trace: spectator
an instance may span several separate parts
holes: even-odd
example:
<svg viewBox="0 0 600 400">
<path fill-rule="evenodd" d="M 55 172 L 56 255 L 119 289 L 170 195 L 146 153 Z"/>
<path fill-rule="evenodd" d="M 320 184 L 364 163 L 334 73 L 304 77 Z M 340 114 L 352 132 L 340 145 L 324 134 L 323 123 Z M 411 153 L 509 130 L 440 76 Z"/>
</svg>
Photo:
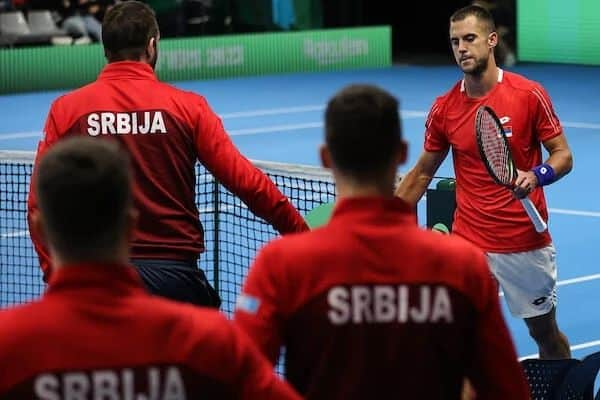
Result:
<svg viewBox="0 0 600 400">
<path fill-rule="evenodd" d="M 76 39 L 76 43 L 81 44 L 89 43 L 93 41 L 101 42 L 101 21 L 97 18 L 101 17 L 104 11 L 112 2 L 105 0 L 101 1 L 79 0 L 29 0 L 28 4 L 28 8 L 33 9 L 46 9 L 54 11 L 58 16 L 58 25 L 63 29 L 71 36 Z"/>
</svg>

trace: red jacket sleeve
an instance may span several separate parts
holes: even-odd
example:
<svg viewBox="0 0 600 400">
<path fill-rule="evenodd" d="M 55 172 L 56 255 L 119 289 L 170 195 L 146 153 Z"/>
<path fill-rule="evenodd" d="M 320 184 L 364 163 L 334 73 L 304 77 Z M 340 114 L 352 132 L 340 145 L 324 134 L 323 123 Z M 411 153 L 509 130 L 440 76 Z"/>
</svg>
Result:
<svg viewBox="0 0 600 400">
<path fill-rule="evenodd" d="M 301 397 L 289 384 L 277 376 L 274 371 L 272 366 L 244 333 L 232 324 L 232 328 L 238 344 L 237 349 L 238 352 L 236 356 L 241 366 L 240 371 L 240 386 L 242 389 L 242 399 L 263 399 L 267 400 L 286 399 L 292 400 L 301 399 Z"/>
<path fill-rule="evenodd" d="M 36 193 L 35 192 L 35 184 L 37 177 L 37 169 L 39 162 L 45 153 L 58 138 L 58 134 L 55 122 L 54 111 L 54 105 L 53 105 L 47 118 L 44 129 L 44 136 L 38 145 L 34 163 L 32 176 L 30 180 L 30 184 L 28 196 L 27 219 L 31 239 L 38 256 L 39 261 L 43 274 L 43 280 L 47 283 L 51 273 L 51 265 L 48 250 L 41 233 L 37 231 L 32 223 L 31 216 L 38 210 Z"/>
<path fill-rule="evenodd" d="M 275 278 L 274 271 L 278 264 L 272 260 L 277 257 L 271 253 L 272 246 L 268 245 L 257 254 L 255 261 L 249 270 L 247 277 L 237 301 L 234 317 L 235 323 L 252 339 L 259 349 L 274 365 L 278 359 L 283 340 L 283 334 L 284 316 L 282 312 L 282 303 L 284 299 L 278 290 L 283 283 Z"/>
<path fill-rule="evenodd" d="M 291 400 L 296 400 L 301 398 L 295 390 L 275 373 L 273 367 L 259 351 L 246 334 L 222 314 L 215 311 L 205 311 L 200 313 L 193 313 L 194 317 L 189 337 L 193 344 L 191 348 L 186 348 L 185 340 L 181 345 L 182 355 L 192 363 L 192 367 L 202 376 L 209 375 L 227 387 L 234 398 L 238 399 Z"/>
<path fill-rule="evenodd" d="M 492 279 L 483 254 L 478 261 L 484 265 L 479 270 L 484 272 L 479 279 L 479 284 L 483 307 L 480 311 L 476 324 L 476 339 L 473 364 L 469 376 L 477 394 L 477 398 L 502 400 L 503 399 L 524 400 L 530 398 L 529 387 L 522 368 L 518 361 L 515 349 L 508 329 L 501 312 L 496 283 Z"/>
<path fill-rule="evenodd" d="M 224 129 L 221 120 L 210 108 L 205 99 L 201 98 L 201 106 L 202 114 L 197 125 L 195 142 L 200 162 L 212 173 L 214 177 L 230 191 L 241 199 L 254 214 L 267 221 L 281 234 L 306 231 L 308 227 L 301 215 L 270 179 L 239 152 Z"/>
</svg>

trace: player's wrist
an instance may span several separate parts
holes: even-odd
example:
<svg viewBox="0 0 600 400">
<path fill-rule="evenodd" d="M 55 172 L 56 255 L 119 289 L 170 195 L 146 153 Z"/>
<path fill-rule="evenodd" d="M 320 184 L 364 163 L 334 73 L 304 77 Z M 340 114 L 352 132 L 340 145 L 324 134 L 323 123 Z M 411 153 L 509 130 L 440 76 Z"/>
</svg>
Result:
<svg viewBox="0 0 600 400">
<path fill-rule="evenodd" d="M 531 170 L 536 176 L 538 182 L 538 186 L 545 186 L 550 184 L 556 181 L 556 175 L 554 170 L 548 163 L 544 163 L 535 167 Z"/>
</svg>

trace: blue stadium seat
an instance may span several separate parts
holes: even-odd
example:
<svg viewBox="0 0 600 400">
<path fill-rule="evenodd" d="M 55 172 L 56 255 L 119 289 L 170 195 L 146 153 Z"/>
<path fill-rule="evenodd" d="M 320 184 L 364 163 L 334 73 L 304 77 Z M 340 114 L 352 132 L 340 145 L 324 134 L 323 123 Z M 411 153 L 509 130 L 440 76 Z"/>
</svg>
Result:
<svg viewBox="0 0 600 400">
<path fill-rule="evenodd" d="M 600 369 L 600 352 L 596 352 L 583 358 L 580 363 L 569 370 L 560 386 L 558 396 L 558 400 L 594 400 L 594 384 Z M 600 398 L 600 390 L 596 398 Z"/>
<path fill-rule="evenodd" d="M 520 361 L 530 386 L 531 396 L 531 400 L 556 400 L 560 392 L 560 388 L 563 381 L 569 372 L 571 370 L 577 366 L 582 362 L 576 359 L 552 360 L 530 359 Z"/>
</svg>

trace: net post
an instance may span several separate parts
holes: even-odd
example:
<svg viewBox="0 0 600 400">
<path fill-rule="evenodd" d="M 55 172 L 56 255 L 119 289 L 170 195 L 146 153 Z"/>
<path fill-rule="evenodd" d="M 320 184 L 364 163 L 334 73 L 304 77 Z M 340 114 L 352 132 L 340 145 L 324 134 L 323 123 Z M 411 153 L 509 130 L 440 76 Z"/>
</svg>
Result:
<svg viewBox="0 0 600 400">
<path fill-rule="evenodd" d="M 220 186 L 219 182 L 215 179 L 213 179 L 213 217 L 214 221 L 213 244 L 213 286 L 215 290 L 219 293 L 220 289 L 219 280 L 219 262 L 220 264 L 219 255 L 220 231 Z"/>
</svg>

